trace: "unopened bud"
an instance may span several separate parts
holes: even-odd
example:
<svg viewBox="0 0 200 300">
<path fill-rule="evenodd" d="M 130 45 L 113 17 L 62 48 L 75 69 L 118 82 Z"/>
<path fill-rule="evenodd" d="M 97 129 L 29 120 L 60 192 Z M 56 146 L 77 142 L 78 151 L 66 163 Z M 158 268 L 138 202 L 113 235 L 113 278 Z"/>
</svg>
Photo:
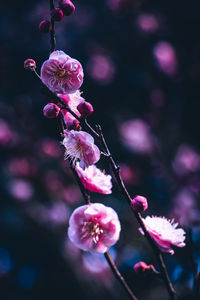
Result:
<svg viewBox="0 0 200 300">
<path fill-rule="evenodd" d="M 59 113 L 60 109 L 56 104 L 52 103 L 49 103 L 44 107 L 43 112 L 44 116 L 47 118 L 57 118 L 57 117 Z"/>
<path fill-rule="evenodd" d="M 51 23 L 49 21 L 45 20 L 44 20 L 42 21 L 41 21 L 38 28 L 41 33 L 49 33 L 52 29 Z"/>
<path fill-rule="evenodd" d="M 155 273 L 157 275 L 158 272 L 155 269 L 153 265 L 147 265 L 145 262 L 141 261 L 137 263 L 136 263 L 133 268 L 137 275 L 142 275 L 144 273 Z"/>
<path fill-rule="evenodd" d="M 80 131 L 81 129 L 80 125 L 78 120 L 74 119 L 75 120 L 69 120 L 66 122 L 66 126 L 68 130 L 73 130 Z"/>
<path fill-rule="evenodd" d="M 24 62 L 24 67 L 26 70 L 30 69 L 31 70 L 35 70 L 36 68 L 36 62 L 32 59 L 26 59 Z"/>
<path fill-rule="evenodd" d="M 69 16 L 70 15 L 75 11 L 75 7 L 73 3 L 69 0 L 60 0 L 59 5 L 59 6 L 62 10 L 65 16 Z"/>
<path fill-rule="evenodd" d="M 93 111 L 93 106 L 88 102 L 84 101 L 80 103 L 77 107 L 77 108 L 80 113 L 82 117 L 86 117 L 92 114 L 94 110 Z"/>
<path fill-rule="evenodd" d="M 145 197 L 137 195 L 137 196 L 134 197 L 131 201 L 131 207 L 132 207 L 134 211 L 139 212 L 137 213 L 145 211 L 148 207 L 147 199 Z"/>
<path fill-rule="evenodd" d="M 52 10 L 51 13 L 51 17 L 53 21 L 57 21 L 58 22 L 62 20 L 64 15 L 62 10 L 60 8 L 56 8 Z"/>
</svg>

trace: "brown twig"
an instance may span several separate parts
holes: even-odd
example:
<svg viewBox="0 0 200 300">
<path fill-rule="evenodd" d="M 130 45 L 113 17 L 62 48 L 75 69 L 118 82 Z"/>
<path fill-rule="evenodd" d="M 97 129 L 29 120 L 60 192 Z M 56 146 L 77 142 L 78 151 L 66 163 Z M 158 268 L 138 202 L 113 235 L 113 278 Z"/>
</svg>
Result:
<svg viewBox="0 0 200 300">
<path fill-rule="evenodd" d="M 51 17 L 51 24 L 52 28 L 50 32 L 50 43 L 51 49 L 50 47 L 50 52 L 51 54 L 54 50 L 55 51 L 56 46 L 55 31 L 55 25 L 53 20 Z M 54 8 L 54 0 L 50 0 L 50 13 Z"/>
<path fill-rule="evenodd" d="M 104 257 L 105 257 L 108 263 L 114 274 L 117 279 L 118 280 L 119 280 L 123 287 L 129 295 L 131 299 L 137 300 L 136 296 L 133 293 L 129 287 L 127 283 L 119 271 L 117 267 L 111 257 L 110 253 L 109 252 L 105 252 L 107 253 L 104 253 Z"/>
<path fill-rule="evenodd" d="M 177 298 L 176 293 L 171 282 L 169 278 L 163 258 L 161 253 L 155 242 L 151 237 L 146 229 L 146 228 L 140 214 L 132 210 L 135 216 L 137 221 L 142 229 L 144 233 L 144 234 L 152 248 L 158 263 L 160 270 L 161 275 L 164 282 L 169 293 L 170 297 L 172 300 L 176 300 Z M 130 205 L 132 199 L 129 194 L 121 177 L 120 172 L 120 167 L 116 165 L 116 164 L 113 158 L 105 141 L 105 139 L 103 135 L 100 125 L 96 126 L 97 131 L 105 152 L 106 152 L 116 180 L 119 186 L 121 192 L 125 199 L 128 203 Z"/>
</svg>

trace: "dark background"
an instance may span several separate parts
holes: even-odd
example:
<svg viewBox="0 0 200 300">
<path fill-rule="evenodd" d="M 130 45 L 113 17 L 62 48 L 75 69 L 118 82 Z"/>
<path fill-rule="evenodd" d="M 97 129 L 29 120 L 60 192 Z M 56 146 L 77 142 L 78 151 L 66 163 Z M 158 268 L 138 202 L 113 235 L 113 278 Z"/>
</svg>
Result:
<svg viewBox="0 0 200 300">
<path fill-rule="evenodd" d="M 199 1 L 184 1 L 110 0 L 97 1 L 74 1 L 76 8 L 75 14 L 56 24 L 57 49 L 64 51 L 81 62 L 85 71 L 84 83 L 81 88 L 84 98 L 94 106 L 95 112 L 90 118 L 91 123 L 101 123 L 110 149 L 122 168 L 122 175 L 132 195 L 140 194 L 148 197 L 149 209 L 146 214 L 161 215 L 176 219 L 187 233 L 191 232 L 195 261 L 199 263 L 200 255 L 199 247 L 200 211 L 199 199 L 200 183 L 200 141 L 199 120 L 200 98 L 200 6 Z M 49 49 L 49 36 L 40 34 L 37 27 L 41 20 L 49 17 L 49 1 L 13 1 L 1 2 L 0 21 L 1 46 L 0 51 L 0 156 L 1 160 L 0 173 L 1 200 L 0 205 L 0 292 L 2 300 L 65 299 L 126 299 L 126 295 L 103 262 L 103 257 L 94 258 L 71 245 L 67 237 L 68 219 L 73 209 L 84 202 L 65 161 L 63 163 L 63 150 L 58 142 L 61 140 L 57 121 L 45 119 L 42 113 L 43 106 L 52 100 L 41 94 L 39 80 L 31 73 L 24 70 L 23 63 L 26 58 L 35 58 L 38 73 L 44 60 L 48 59 Z M 114 208 L 118 212 L 122 226 L 121 238 L 111 252 L 120 270 L 140 299 L 168 299 L 164 284 L 155 277 L 138 278 L 133 271 L 133 265 L 140 260 L 156 264 L 152 252 L 138 231 L 128 207 L 119 194 L 114 183 L 113 194 L 109 196 L 93 195 L 93 201 L 99 201 Z M 164 255 L 170 276 L 181 299 L 192 299 L 191 290 L 193 283 L 191 250 L 188 246 L 182 249 L 177 249 L 174 256 Z M 98 166 L 110 170 L 102 161 Z"/>
</svg>

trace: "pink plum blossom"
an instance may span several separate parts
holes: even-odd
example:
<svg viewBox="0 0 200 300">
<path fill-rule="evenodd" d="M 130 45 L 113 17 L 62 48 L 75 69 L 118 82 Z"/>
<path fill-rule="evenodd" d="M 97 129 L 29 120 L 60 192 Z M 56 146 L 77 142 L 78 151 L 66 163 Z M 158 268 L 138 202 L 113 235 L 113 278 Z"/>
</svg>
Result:
<svg viewBox="0 0 200 300">
<path fill-rule="evenodd" d="M 174 255 L 174 251 L 171 247 L 171 245 L 178 247 L 184 247 L 185 245 L 184 241 L 185 239 L 185 234 L 184 229 L 180 228 L 177 229 L 178 223 L 174 223 L 174 220 L 169 220 L 164 217 L 151 216 L 147 216 L 143 221 L 147 230 L 150 235 L 155 241 L 162 252 L 167 252 Z M 139 228 L 140 232 L 144 235 L 143 229 Z"/>
<path fill-rule="evenodd" d="M 111 176 L 109 175 L 104 174 L 104 172 L 103 172 L 94 165 L 90 166 L 84 170 L 77 164 L 76 166 L 76 170 L 79 176 L 84 187 L 90 191 L 93 192 L 104 194 L 110 194 L 113 192 L 111 191 L 112 187 Z"/>
<path fill-rule="evenodd" d="M 74 59 L 67 55 L 62 51 L 57 50 L 51 53 L 49 59 L 44 62 L 41 69 L 41 80 L 52 92 L 57 93 L 64 94 L 73 93 L 81 87 L 83 80 L 83 70 L 80 62 Z"/>
<path fill-rule="evenodd" d="M 120 233 L 121 228 L 117 213 L 111 208 L 99 203 L 94 203 L 92 204 L 84 205 L 77 208 L 73 213 L 70 218 L 69 223 L 68 235 L 70 240 L 79 248 L 85 251 L 92 253 L 104 253 L 110 249 L 112 245 L 113 245 L 118 241 Z"/>
<path fill-rule="evenodd" d="M 78 159 L 80 162 L 80 166 L 84 169 L 89 166 L 95 164 L 100 158 L 100 151 L 98 147 L 94 144 L 94 140 L 92 136 L 86 132 L 82 131 L 78 131 L 72 130 L 71 131 L 65 130 L 65 137 L 63 141 L 63 145 L 65 146 L 66 152 L 66 158 L 71 158 L 74 164 Z"/>
<path fill-rule="evenodd" d="M 60 94 L 58 95 L 72 111 L 79 117 L 81 117 L 81 115 L 78 110 L 77 107 L 78 105 L 84 101 L 84 98 L 81 97 L 81 93 L 78 89 L 75 93 L 69 94 Z M 65 109 L 62 109 L 62 113 L 64 121 L 67 127 L 69 127 L 74 120 L 76 120 L 74 116 Z"/>
</svg>

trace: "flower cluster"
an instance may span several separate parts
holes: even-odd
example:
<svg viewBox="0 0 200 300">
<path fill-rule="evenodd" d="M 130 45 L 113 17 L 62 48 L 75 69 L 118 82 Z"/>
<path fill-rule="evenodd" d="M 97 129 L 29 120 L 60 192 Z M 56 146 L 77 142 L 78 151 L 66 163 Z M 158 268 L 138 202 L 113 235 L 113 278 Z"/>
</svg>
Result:
<svg viewBox="0 0 200 300">
<path fill-rule="evenodd" d="M 60 0 L 59 2 L 59 6 L 51 10 L 51 21 L 54 22 L 60 22 L 63 18 L 65 16 L 69 16 L 75 11 L 75 7 L 73 3 L 69 0 Z M 41 33 L 49 33 L 51 30 L 52 32 L 52 25 L 50 21 L 48 20 L 42 20 L 39 25 L 38 28 Z"/>
<path fill-rule="evenodd" d="M 43 63 L 41 70 L 41 79 L 46 86 L 61 99 L 57 106 L 52 103 L 47 104 L 44 109 L 44 115 L 49 118 L 57 117 L 61 113 L 66 126 L 64 133 L 64 138 L 62 143 L 65 148 L 65 157 L 70 158 L 72 162 L 84 188 L 92 192 L 104 194 L 110 194 L 112 190 L 111 176 L 105 174 L 94 165 L 100 160 L 100 150 L 94 143 L 94 139 L 89 133 L 82 131 L 79 123 L 79 119 L 89 116 L 93 111 L 92 105 L 83 98 L 79 89 L 83 81 L 83 70 L 81 64 L 76 60 L 71 58 L 62 51 L 54 51 L 50 56 L 48 60 Z M 76 209 L 71 216 L 68 234 L 71 241 L 80 248 L 86 251 L 98 253 L 104 253 L 118 240 L 120 231 L 120 224 L 117 215 L 113 209 L 106 207 L 101 204 L 97 203 L 82 206 Z M 156 242 L 160 251 L 164 252 L 175 253 L 171 246 L 172 245 L 179 247 L 185 246 L 184 242 L 185 238 L 183 229 L 177 229 L 177 224 L 162 217 L 147 217 L 143 220 L 146 229 L 150 235 Z M 141 213 L 148 208 L 147 198 L 137 195 L 131 200 L 131 206 L 135 213 Z M 78 118 L 78 120 L 72 115 L 72 111 Z M 140 227 L 140 233 L 145 234 Z"/>
</svg>

